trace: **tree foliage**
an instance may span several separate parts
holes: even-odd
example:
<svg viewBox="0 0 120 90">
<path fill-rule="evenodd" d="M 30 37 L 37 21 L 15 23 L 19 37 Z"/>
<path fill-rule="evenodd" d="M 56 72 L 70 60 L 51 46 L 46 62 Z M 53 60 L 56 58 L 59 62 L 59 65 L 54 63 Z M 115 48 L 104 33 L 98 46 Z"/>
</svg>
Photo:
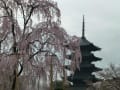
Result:
<svg viewBox="0 0 120 90">
<path fill-rule="evenodd" d="M 65 67 L 64 66 L 62 62 L 65 60 L 65 55 L 68 50 L 75 53 L 72 62 L 72 69 L 74 70 L 79 65 L 80 53 L 79 42 L 79 38 L 77 37 L 72 37 L 68 35 L 64 29 L 60 27 L 60 11 L 58 7 L 56 2 L 51 0 L 0 0 L 0 53 L 0 74 L 1 72 L 0 81 L 0 90 L 39 90 L 39 89 L 41 78 L 44 84 L 43 87 L 46 86 L 45 82 L 47 82 L 47 76 L 51 73 L 47 74 L 50 70 L 50 64 L 54 65 L 53 66 L 54 72 L 61 71 L 60 69 Z M 25 84 L 21 82 L 23 82 L 24 80 Z M 52 59 L 52 64 L 51 62 Z"/>
</svg>

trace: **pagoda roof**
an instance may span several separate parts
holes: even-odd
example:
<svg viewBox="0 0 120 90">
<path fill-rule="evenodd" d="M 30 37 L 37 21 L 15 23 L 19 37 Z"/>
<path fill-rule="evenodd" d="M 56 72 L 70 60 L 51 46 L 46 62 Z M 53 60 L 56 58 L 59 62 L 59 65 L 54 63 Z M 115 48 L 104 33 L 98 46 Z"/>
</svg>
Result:
<svg viewBox="0 0 120 90">
<path fill-rule="evenodd" d="M 86 54 L 82 55 L 82 60 L 85 61 L 85 60 L 90 61 L 88 60 L 93 61 L 99 61 L 103 59 L 98 57 L 97 58 L 94 54 L 90 53 L 92 54 Z"/>
<path fill-rule="evenodd" d="M 81 64 L 80 67 L 82 69 L 87 69 L 88 70 L 90 69 L 94 72 L 103 70 L 102 69 L 97 67 L 96 68 L 94 64 Z"/>
<path fill-rule="evenodd" d="M 84 49 L 85 48 L 89 51 L 94 51 L 101 50 L 101 48 L 100 48 L 97 46 L 96 46 L 92 43 L 85 38 L 87 37 L 81 37 L 80 40 L 80 44 L 81 50 L 83 48 Z"/>
<path fill-rule="evenodd" d="M 92 44 L 85 38 L 87 37 L 81 37 L 80 40 L 80 46 L 86 46 Z"/>
<path fill-rule="evenodd" d="M 92 64 L 80 64 L 80 71 L 79 72 L 83 71 L 87 71 L 86 70 L 91 72 L 95 72 L 103 70 L 100 68 L 94 66 L 96 65 Z M 70 70 L 71 65 L 65 65 L 64 67 L 68 70 Z"/>
<path fill-rule="evenodd" d="M 85 53 L 83 54 L 82 55 L 82 60 L 85 60 L 83 61 L 87 60 L 90 61 L 88 60 L 93 61 L 99 61 L 103 59 L 99 57 L 96 57 L 94 54 L 90 53 Z M 72 55 L 66 55 L 66 58 L 70 60 L 72 59 Z"/>
</svg>

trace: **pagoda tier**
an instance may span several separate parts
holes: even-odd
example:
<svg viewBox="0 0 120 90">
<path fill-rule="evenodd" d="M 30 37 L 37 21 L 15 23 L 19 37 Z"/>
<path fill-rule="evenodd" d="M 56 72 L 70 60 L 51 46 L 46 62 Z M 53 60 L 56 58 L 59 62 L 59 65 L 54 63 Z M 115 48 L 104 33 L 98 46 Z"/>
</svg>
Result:
<svg viewBox="0 0 120 90">
<path fill-rule="evenodd" d="M 87 52 L 92 51 L 97 51 L 102 49 L 96 46 L 92 43 L 87 40 L 86 37 L 82 37 L 80 40 L 80 45 L 81 51 L 85 50 L 83 51 L 89 51 Z"/>
<path fill-rule="evenodd" d="M 83 55 L 82 60 L 86 61 L 86 60 L 90 62 L 93 61 L 101 61 L 103 59 L 95 56 L 93 55 L 95 54 L 90 53 L 92 54 L 83 54 L 84 56 Z M 69 59 L 69 61 L 72 57 L 72 55 L 67 55 L 67 59 Z"/>
<path fill-rule="evenodd" d="M 91 72 L 89 73 L 94 72 L 101 71 L 102 69 L 97 67 L 96 68 L 94 64 L 81 64 L 80 68 L 79 73 L 82 72 Z M 65 65 L 65 68 L 69 70 L 70 70 L 70 65 Z M 78 71 L 77 70 L 77 72 L 78 72 Z"/>
<path fill-rule="evenodd" d="M 98 81 L 99 79 L 95 77 L 96 76 L 92 74 L 95 72 L 103 70 L 102 69 L 97 67 L 93 64 L 91 63 L 93 62 L 102 60 L 103 59 L 95 56 L 94 56 L 93 52 L 96 51 L 98 51 L 102 49 L 96 46 L 92 43 L 87 40 L 85 36 L 84 27 L 85 29 L 84 24 L 84 16 L 83 19 L 83 24 L 82 37 L 80 39 L 80 44 L 82 59 L 82 63 L 80 63 L 80 70 L 76 69 L 74 73 L 74 75 L 68 76 L 68 80 L 72 82 L 73 84 L 73 86 L 78 86 L 76 87 L 80 86 L 81 87 L 85 87 L 89 85 L 88 82 L 92 82 L 93 83 Z M 72 55 L 68 55 L 67 58 L 70 59 L 72 58 Z M 68 65 L 64 66 L 68 69 L 70 69 L 70 66 Z M 86 90 L 85 88 L 84 90 Z"/>
</svg>

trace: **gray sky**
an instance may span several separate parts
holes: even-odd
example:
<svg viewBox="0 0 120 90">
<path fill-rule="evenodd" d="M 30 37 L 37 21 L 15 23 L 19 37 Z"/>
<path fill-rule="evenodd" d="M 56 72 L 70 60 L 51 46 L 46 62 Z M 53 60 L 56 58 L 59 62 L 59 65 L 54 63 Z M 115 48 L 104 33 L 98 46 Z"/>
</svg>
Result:
<svg viewBox="0 0 120 90">
<path fill-rule="evenodd" d="M 89 41 L 93 42 L 93 43 L 101 48 L 102 48 L 102 50 L 98 52 L 95 53 L 96 56 L 103 58 L 103 60 L 99 62 L 98 62 L 95 64 L 101 67 L 107 67 L 111 62 L 119 65 L 120 63 L 120 42 L 120 4 L 120 0 L 57 0 L 58 2 L 58 4 L 61 10 L 62 18 L 62 25 L 70 35 L 74 35 L 81 36 L 82 24 L 82 16 L 84 13 L 85 17 L 85 24 L 86 36 Z"/>
</svg>

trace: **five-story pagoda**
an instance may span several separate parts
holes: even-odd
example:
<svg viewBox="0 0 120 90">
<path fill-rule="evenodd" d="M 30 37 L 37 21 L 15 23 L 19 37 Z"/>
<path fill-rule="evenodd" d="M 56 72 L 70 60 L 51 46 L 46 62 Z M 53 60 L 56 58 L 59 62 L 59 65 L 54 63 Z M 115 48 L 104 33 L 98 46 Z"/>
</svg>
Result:
<svg viewBox="0 0 120 90">
<path fill-rule="evenodd" d="M 89 82 L 93 83 L 99 80 L 94 76 L 96 75 L 93 75 L 93 72 L 96 72 L 101 70 L 103 70 L 97 67 L 93 64 L 91 63 L 94 62 L 101 60 L 101 58 L 94 56 L 93 52 L 96 51 L 98 51 L 102 49 L 96 46 L 92 43 L 87 40 L 85 36 L 85 26 L 84 17 L 83 15 L 83 20 L 82 33 L 82 37 L 79 39 L 81 39 L 80 41 L 80 45 L 82 57 L 82 63 L 80 65 L 80 70 L 76 69 L 76 70 L 73 76 L 69 76 L 68 79 L 70 81 L 73 83 L 73 87 L 80 87 L 80 90 L 86 90 L 85 87 L 86 89 L 89 85 L 88 82 L 91 83 Z"/>
</svg>

